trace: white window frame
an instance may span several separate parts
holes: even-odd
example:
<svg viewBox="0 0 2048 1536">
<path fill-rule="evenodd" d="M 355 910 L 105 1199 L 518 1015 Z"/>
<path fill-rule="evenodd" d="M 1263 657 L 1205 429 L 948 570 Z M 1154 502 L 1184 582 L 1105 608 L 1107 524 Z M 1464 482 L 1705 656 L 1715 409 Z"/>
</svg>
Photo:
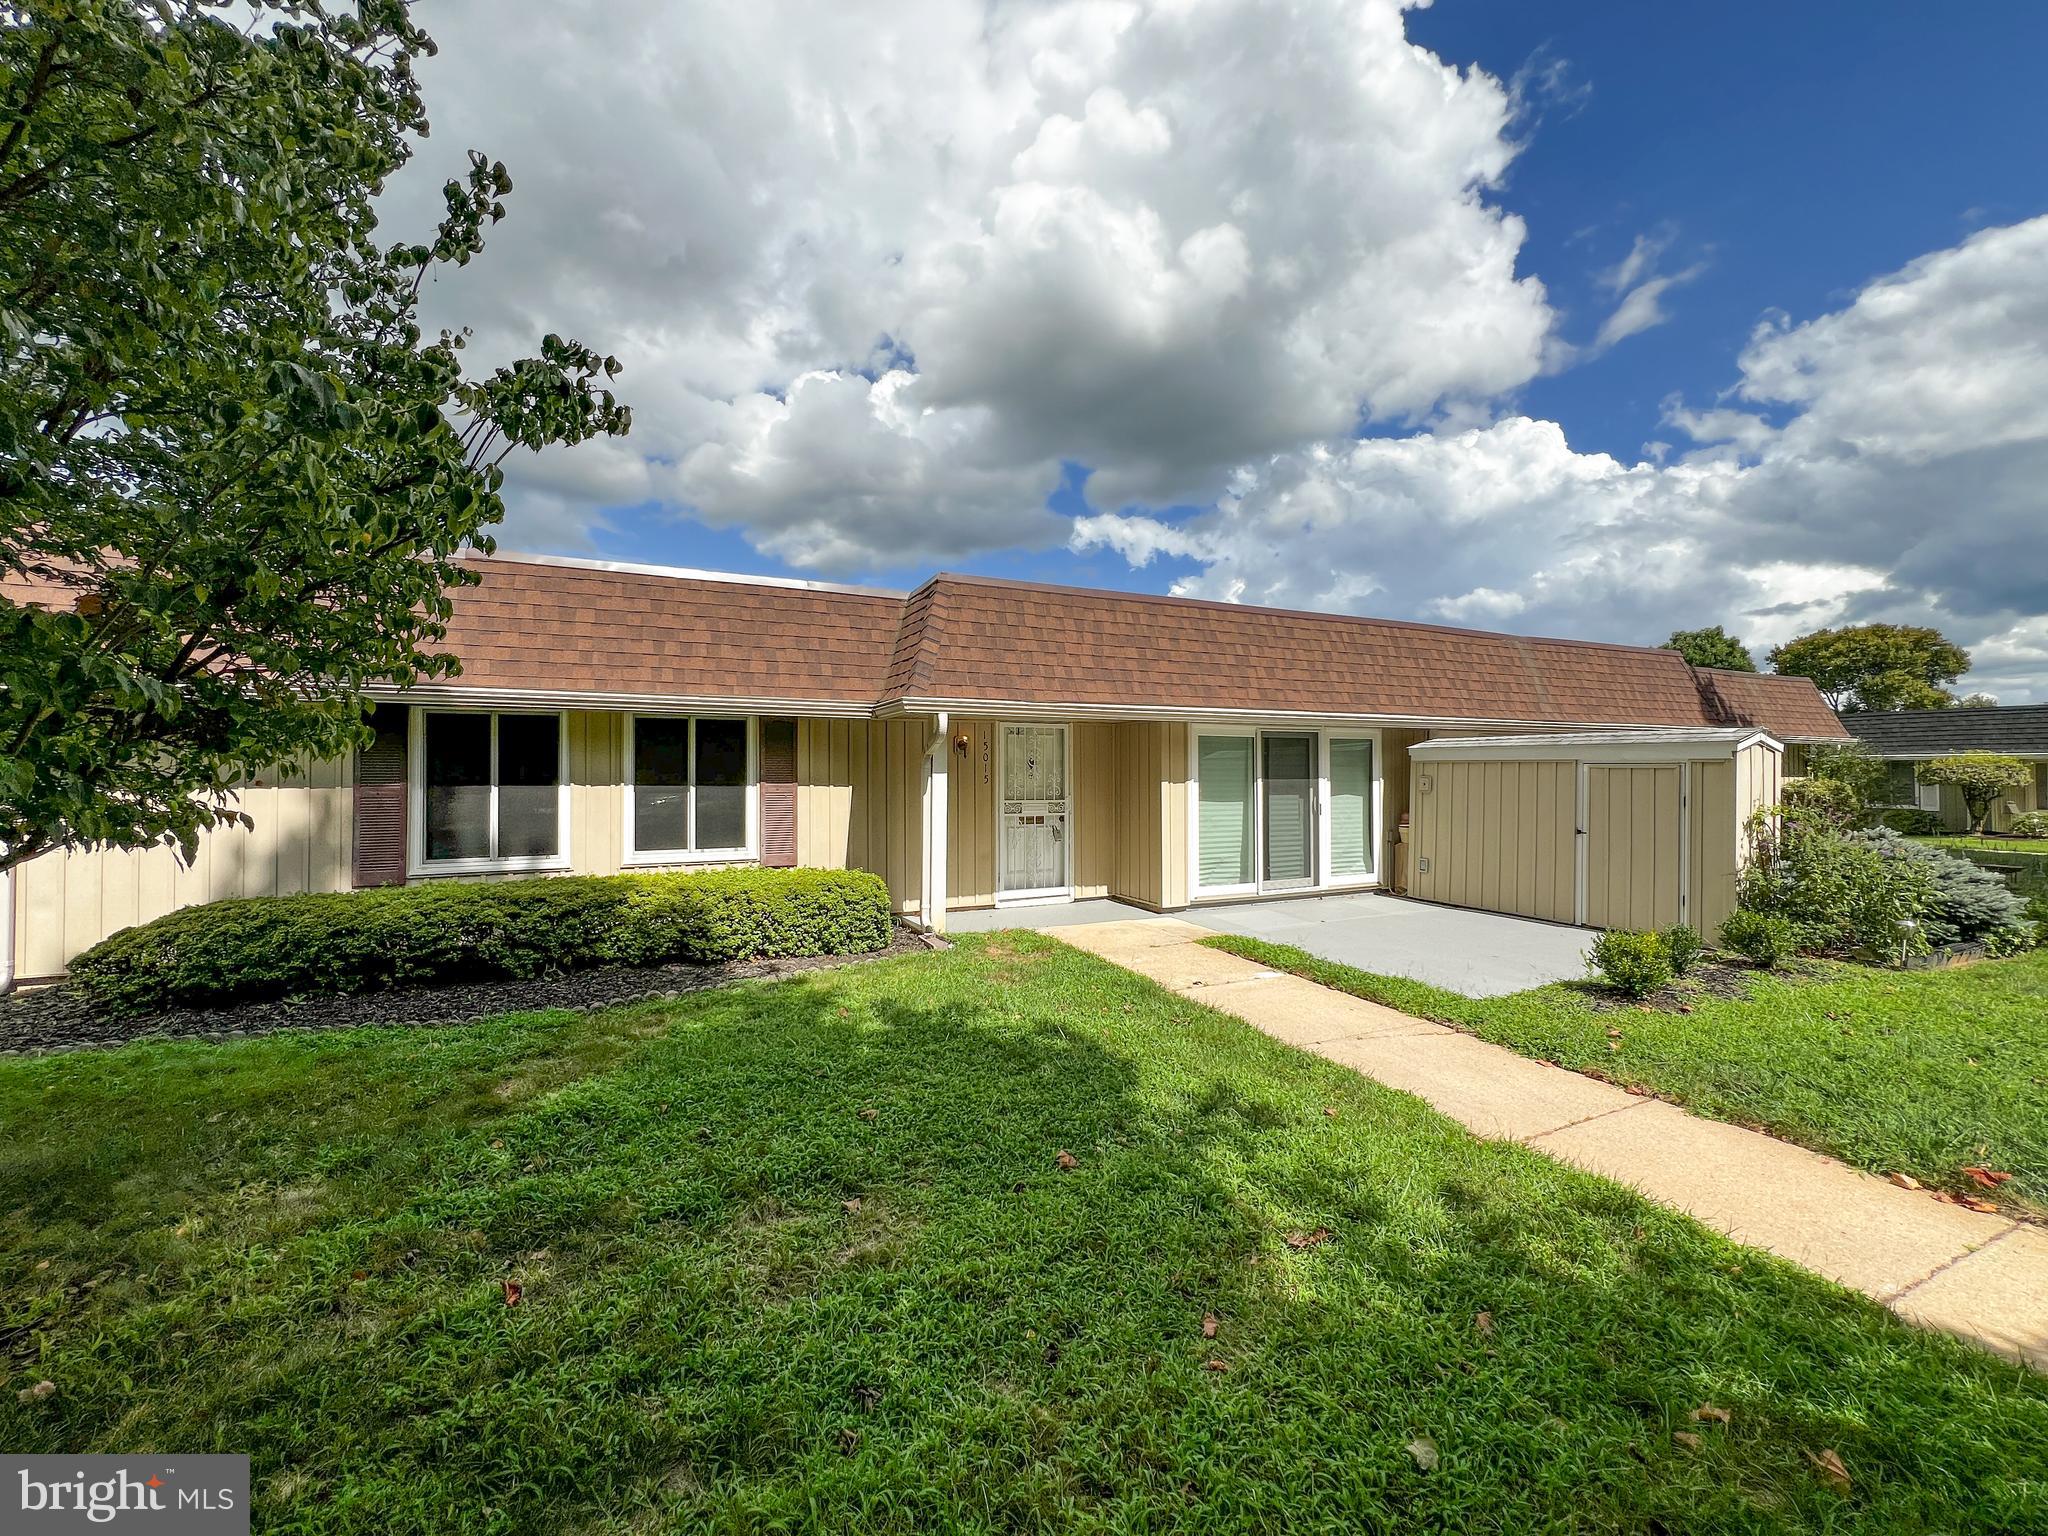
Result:
<svg viewBox="0 0 2048 1536">
<path fill-rule="evenodd" d="M 754 862 L 759 858 L 759 720 L 756 716 L 708 712 L 686 715 L 643 710 L 626 714 L 625 721 L 622 865 L 636 868 L 690 866 Z M 640 718 L 684 719 L 688 724 L 689 781 L 685 796 L 686 848 L 641 849 L 636 844 L 636 729 Z M 746 726 L 745 843 L 738 848 L 703 850 L 696 849 L 696 739 L 699 720 L 742 720 Z"/>
<path fill-rule="evenodd" d="M 408 734 L 408 877 L 490 873 L 562 871 L 571 867 L 571 800 L 569 766 L 569 719 L 567 711 L 412 706 Z M 494 847 L 498 836 L 498 722 L 502 715 L 555 717 L 558 742 L 557 787 L 558 848 L 556 854 L 535 856 L 427 859 L 425 846 L 426 748 L 426 722 L 429 715 L 481 715 L 490 718 L 490 764 L 489 836 Z"/>
<path fill-rule="evenodd" d="M 1343 889 L 1378 884 L 1384 835 L 1382 746 L 1379 731 L 1330 729 L 1321 732 L 1319 802 L 1319 872 L 1323 874 L 1322 888 Z M 1370 836 L 1367 853 L 1367 869 L 1361 874 L 1337 876 L 1333 871 L 1331 832 L 1331 743 L 1340 740 L 1366 741 L 1371 747 L 1372 774 L 1369 791 Z"/>
<path fill-rule="evenodd" d="M 1381 885 L 1386 829 L 1384 817 L 1385 748 L 1383 731 L 1377 728 L 1275 721 L 1246 724 L 1188 724 L 1188 873 L 1190 902 L 1266 897 L 1279 898 L 1364 889 Z M 1315 813 L 1317 821 L 1317 883 L 1268 888 L 1260 875 L 1265 866 L 1264 755 L 1259 740 L 1267 731 L 1314 735 L 1318 738 Z M 1253 881 L 1219 886 L 1200 885 L 1199 740 L 1215 736 L 1251 737 L 1253 744 L 1252 815 L 1253 837 Z M 1371 808 L 1373 831 L 1369 870 L 1365 874 L 1333 877 L 1330 871 L 1330 742 L 1334 739 L 1360 739 L 1372 744 Z"/>
<path fill-rule="evenodd" d="M 1189 899 L 1255 896 L 1260 892 L 1260 872 L 1264 864 L 1263 768 L 1259 743 L 1260 727 L 1231 725 L 1213 727 L 1189 726 Z M 1199 740 L 1203 737 L 1246 737 L 1252 742 L 1251 808 L 1252 844 L 1251 881 L 1212 886 L 1200 885 L 1200 769 Z"/>
</svg>

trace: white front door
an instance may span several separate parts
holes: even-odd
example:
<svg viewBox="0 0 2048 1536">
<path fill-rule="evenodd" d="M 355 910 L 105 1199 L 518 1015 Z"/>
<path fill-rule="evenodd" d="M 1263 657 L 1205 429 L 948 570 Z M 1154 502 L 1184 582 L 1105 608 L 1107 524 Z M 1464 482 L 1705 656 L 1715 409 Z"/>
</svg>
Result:
<svg viewBox="0 0 2048 1536">
<path fill-rule="evenodd" d="M 1063 725 L 1005 724 L 1000 727 L 998 823 L 998 896 L 1012 899 L 1041 898 L 1070 895 L 1067 727 Z"/>
</svg>

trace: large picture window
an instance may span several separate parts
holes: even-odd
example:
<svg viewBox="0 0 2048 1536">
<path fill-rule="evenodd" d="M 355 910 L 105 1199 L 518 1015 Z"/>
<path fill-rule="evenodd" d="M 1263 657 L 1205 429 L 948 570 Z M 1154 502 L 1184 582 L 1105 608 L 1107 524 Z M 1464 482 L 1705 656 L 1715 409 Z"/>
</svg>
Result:
<svg viewBox="0 0 2048 1536">
<path fill-rule="evenodd" d="M 628 858 L 635 862 L 673 862 L 681 860 L 752 857 L 754 850 L 754 748 L 752 722 L 743 718 L 699 718 L 634 716 L 629 727 L 627 808 Z"/>
<path fill-rule="evenodd" d="M 566 859 L 563 719 L 559 714 L 442 712 L 418 711 L 415 732 L 415 862 L 422 870 L 559 867 Z"/>
</svg>

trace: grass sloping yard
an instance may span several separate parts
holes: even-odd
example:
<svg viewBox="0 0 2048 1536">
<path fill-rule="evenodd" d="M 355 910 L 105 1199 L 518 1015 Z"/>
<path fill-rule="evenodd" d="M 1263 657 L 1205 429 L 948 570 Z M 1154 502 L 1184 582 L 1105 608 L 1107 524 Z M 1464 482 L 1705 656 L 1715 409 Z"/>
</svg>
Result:
<svg viewBox="0 0 2048 1536">
<path fill-rule="evenodd" d="M 2048 1380 L 1899 1324 L 1875 1306 L 1516 1146 L 1477 1142 L 1421 1105 L 1045 938 L 1007 934 L 931 954 L 594 1016 L 524 1015 L 448 1032 L 381 1030 L 127 1048 L 0 1064 L 0 1316 L 10 1357 L 0 1442 L 17 1451 L 251 1451 L 257 1530 L 298 1532 L 915 1530 L 2014 1531 L 2048 1525 Z M 1836 1450 L 1854 1481 L 1838 1492 L 1809 1458 Z M 22 1404 L 15 1390 L 46 1376 L 57 1395 Z M 1428 1471 L 1408 1447 L 1426 1436 L 1441 1457 Z M 1730 1409 L 1728 1425 L 1689 1418 L 1705 1404 Z"/>
<path fill-rule="evenodd" d="M 1998 1193 L 2025 1208 L 2048 1212 L 2048 951 L 1953 969 L 1904 973 L 1813 962 L 1797 977 L 1755 976 L 1742 998 L 1694 997 L 1688 1014 L 1649 1008 L 1594 1008 L 1585 986 L 1559 984 L 1495 999 L 1475 999 L 1408 979 L 1376 975 L 1256 939 L 1220 935 L 1205 943 L 1414 1014 L 1458 1025 L 1511 1050 L 1659 1093 L 1706 1115 L 1756 1126 L 1878 1173 L 1905 1172 L 1931 1185 L 1982 1194 L 1960 1171 L 1982 1163 L 2015 1175 Z"/>
</svg>

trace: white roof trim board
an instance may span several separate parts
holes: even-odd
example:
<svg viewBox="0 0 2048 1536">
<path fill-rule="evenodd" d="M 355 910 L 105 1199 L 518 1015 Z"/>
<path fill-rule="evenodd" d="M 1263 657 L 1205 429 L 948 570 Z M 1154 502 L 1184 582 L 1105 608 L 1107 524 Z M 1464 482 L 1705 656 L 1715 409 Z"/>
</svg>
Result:
<svg viewBox="0 0 2048 1536">
<path fill-rule="evenodd" d="M 1673 727 L 1669 728 L 1583 732 L 1549 732 L 1499 736 L 1437 736 L 1409 747 L 1411 757 L 1447 757 L 1480 760 L 1675 761 L 1731 758 L 1754 744 L 1782 751 L 1782 743 L 1766 732 L 1743 729 Z"/>
</svg>

